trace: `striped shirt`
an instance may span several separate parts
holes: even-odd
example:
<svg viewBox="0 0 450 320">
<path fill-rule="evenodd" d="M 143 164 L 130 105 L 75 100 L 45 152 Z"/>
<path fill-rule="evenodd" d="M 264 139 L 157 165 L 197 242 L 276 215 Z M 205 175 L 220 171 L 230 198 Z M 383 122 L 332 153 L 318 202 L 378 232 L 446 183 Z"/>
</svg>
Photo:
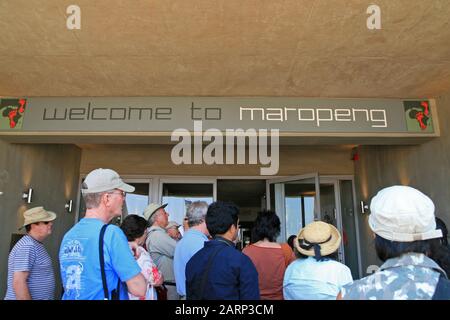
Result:
<svg viewBox="0 0 450 320">
<path fill-rule="evenodd" d="M 8 269 L 7 292 L 4 300 L 15 300 L 16 296 L 13 287 L 13 273 L 20 271 L 25 271 L 29 272 L 27 283 L 32 300 L 53 300 L 55 293 L 55 277 L 50 256 L 42 243 L 36 240 L 29 235 L 25 235 L 18 241 L 9 254 L 8 263 Z"/>
</svg>

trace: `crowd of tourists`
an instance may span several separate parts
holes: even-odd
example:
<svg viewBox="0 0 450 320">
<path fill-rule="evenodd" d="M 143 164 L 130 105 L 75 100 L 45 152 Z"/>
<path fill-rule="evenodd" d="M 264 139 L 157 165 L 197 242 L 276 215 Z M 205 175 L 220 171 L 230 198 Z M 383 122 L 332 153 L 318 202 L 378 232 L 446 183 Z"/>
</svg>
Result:
<svg viewBox="0 0 450 320">
<path fill-rule="evenodd" d="M 51 259 L 42 242 L 51 235 L 53 223 L 57 215 L 41 206 L 24 211 L 25 235 L 16 243 L 9 255 L 6 300 L 51 300 L 57 298 L 65 300 L 303 300 L 450 300 L 450 257 L 445 223 L 436 217 L 434 204 L 430 198 L 418 190 L 407 186 L 393 186 L 382 189 L 371 199 L 368 225 L 373 232 L 375 252 L 383 263 L 377 272 L 360 279 L 354 279 L 349 268 L 338 260 L 338 252 L 343 238 L 336 226 L 320 221 L 315 221 L 306 225 L 285 244 L 276 241 L 280 233 L 280 220 L 274 211 L 260 211 L 252 227 L 251 243 L 241 251 L 236 248 L 239 231 L 239 208 L 232 203 L 216 201 L 209 205 L 202 201 L 191 202 L 187 208 L 183 225 L 183 236 L 176 221 L 170 221 L 165 204 L 150 203 L 141 215 L 127 215 L 119 226 L 109 223 L 115 218 L 121 216 L 126 194 L 134 192 L 134 187 L 125 183 L 115 171 L 108 169 L 96 169 L 89 173 L 82 184 L 82 195 L 86 208 L 85 216 L 65 234 L 60 245 L 59 256 L 60 277 L 63 289 L 61 297 L 55 297 L 56 278 Z"/>
</svg>

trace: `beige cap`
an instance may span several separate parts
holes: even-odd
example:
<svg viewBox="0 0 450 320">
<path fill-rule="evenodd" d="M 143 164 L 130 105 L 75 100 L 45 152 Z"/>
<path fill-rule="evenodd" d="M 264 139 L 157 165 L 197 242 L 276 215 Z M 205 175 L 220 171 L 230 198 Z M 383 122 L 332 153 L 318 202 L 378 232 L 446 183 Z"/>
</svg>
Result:
<svg viewBox="0 0 450 320">
<path fill-rule="evenodd" d="M 166 228 L 165 229 L 167 230 L 171 228 L 175 228 L 173 227 L 177 228 L 181 226 L 180 224 L 179 224 L 175 221 L 169 221 L 169 222 Z"/>
<path fill-rule="evenodd" d="M 118 189 L 129 193 L 134 192 L 135 189 L 136 188 L 123 182 L 118 173 L 113 170 L 109 169 L 104 169 L 100 168 L 92 171 L 87 175 L 82 185 L 82 193 L 85 194 L 94 193 L 98 193 Z"/>
<path fill-rule="evenodd" d="M 341 238 L 339 231 L 332 225 L 321 221 L 317 221 L 309 224 L 305 227 L 301 229 L 294 244 L 297 250 L 302 254 L 308 256 L 315 256 L 314 244 L 320 246 L 320 255 L 325 256 L 329 255 L 335 252 L 340 246 Z"/>
<path fill-rule="evenodd" d="M 143 214 L 144 218 L 148 221 L 152 216 L 155 212 L 156 213 L 159 209 L 164 208 L 169 204 L 165 204 L 161 205 L 162 204 L 150 203 L 152 204 L 148 205 Z"/>
<path fill-rule="evenodd" d="M 434 216 L 435 207 L 431 199 L 427 196 L 418 190 L 408 186 L 393 186 L 380 190 L 377 194 L 371 201 L 370 208 L 369 225 L 373 232 L 385 239 L 393 241 L 404 242 L 410 242 L 420 240 L 424 240 L 442 237 L 442 230 L 436 230 L 435 214 Z"/>
<path fill-rule="evenodd" d="M 28 225 L 39 222 L 47 222 L 55 220 L 57 216 L 54 212 L 48 211 L 46 210 L 42 207 L 37 207 L 26 210 L 23 214 L 24 218 L 24 223 L 22 227 L 19 230 L 23 228 Z"/>
</svg>

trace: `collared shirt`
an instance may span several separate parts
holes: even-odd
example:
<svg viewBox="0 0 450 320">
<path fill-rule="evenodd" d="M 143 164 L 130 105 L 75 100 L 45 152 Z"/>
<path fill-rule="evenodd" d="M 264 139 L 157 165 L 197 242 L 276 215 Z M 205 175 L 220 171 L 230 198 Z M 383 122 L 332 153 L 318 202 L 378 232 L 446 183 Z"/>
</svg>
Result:
<svg viewBox="0 0 450 320">
<path fill-rule="evenodd" d="M 146 242 L 147 250 L 150 254 L 159 271 L 163 274 L 164 281 L 173 282 L 175 281 L 175 278 L 173 268 L 173 263 L 174 253 L 177 242 L 169 236 L 163 228 L 156 226 L 152 226 L 149 230 L 148 236 Z"/>
<path fill-rule="evenodd" d="M 319 261 L 312 257 L 302 259 L 298 259 L 291 263 L 286 270 L 283 283 L 283 291 L 285 300 L 335 300 L 342 286 L 351 283 L 353 279 L 349 268 L 340 262 L 330 259 Z"/>
<path fill-rule="evenodd" d="M 388 259 L 377 272 L 369 276 L 354 282 L 354 283 L 344 287 L 341 292 L 342 298 L 349 300 L 361 300 L 365 299 L 374 300 L 430 300 L 434 293 L 441 273 L 445 276 L 445 272 L 432 260 L 423 254 L 417 253 L 408 253 L 395 258 Z"/>
<path fill-rule="evenodd" d="M 204 243 L 208 240 L 207 236 L 201 232 L 195 229 L 191 228 L 186 232 L 184 236 L 177 244 L 175 249 L 174 260 L 174 269 L 177 291 L 181 296 L 186 296 L 186 285 L 185 283 L 186 279 L 185 275 L 186 265 L 193 255 L 197 252 L 204 247 Z"/>
</svg>

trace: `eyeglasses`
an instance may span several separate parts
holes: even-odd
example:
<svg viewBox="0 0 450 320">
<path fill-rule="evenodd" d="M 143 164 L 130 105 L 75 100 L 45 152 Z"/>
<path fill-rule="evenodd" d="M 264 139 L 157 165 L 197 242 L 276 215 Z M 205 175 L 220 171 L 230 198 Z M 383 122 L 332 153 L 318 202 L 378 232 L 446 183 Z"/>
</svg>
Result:
<svg viewBox="0 0 450 320">
<path fill-rule="evenodd" d="M 114 194 L 123 195 L 121 196 L 125 198 L 126 196 L 126 192 L 124 191 L 117 190 L 120 192 L 108 192 L 108 194 Z"/>
</svg>

